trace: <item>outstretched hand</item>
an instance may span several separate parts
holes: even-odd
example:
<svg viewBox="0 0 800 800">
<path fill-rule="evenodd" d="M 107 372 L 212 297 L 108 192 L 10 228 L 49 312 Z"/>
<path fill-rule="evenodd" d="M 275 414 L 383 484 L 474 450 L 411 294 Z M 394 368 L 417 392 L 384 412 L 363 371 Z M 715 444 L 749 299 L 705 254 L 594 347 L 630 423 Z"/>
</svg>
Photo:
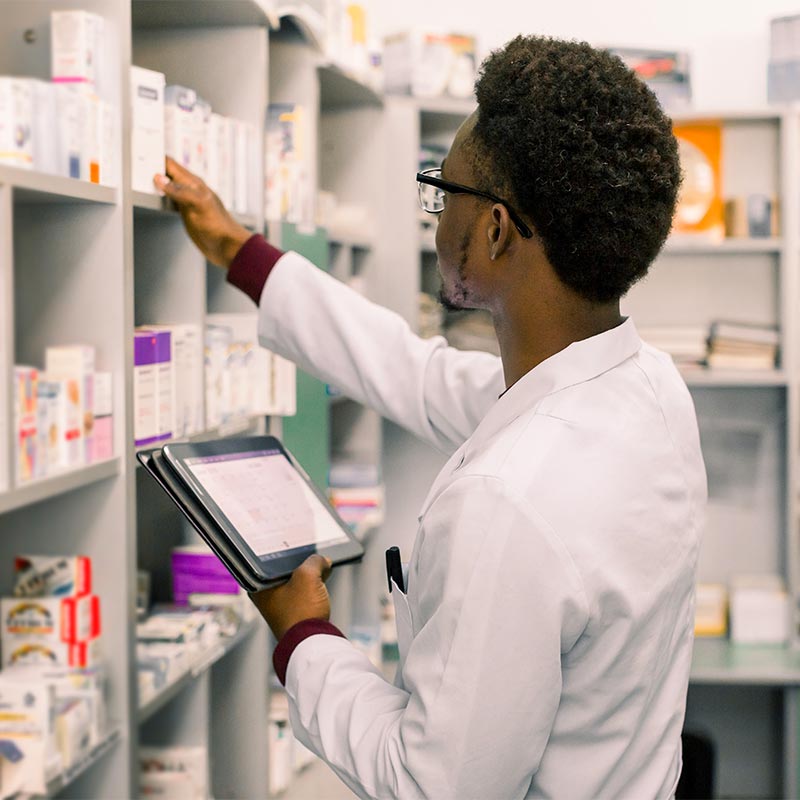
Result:
<svg viewBox="0 0 800 800">
<path fill-rule="evenodd" d="M 331 560 L 314 553 L 295 570 L 287 583 L 272 589 L 266 589 L 250 595 L 252 600 L 268 624 L 278 642 L 293 625 L 308 619 L 328 620 L 330 616 L 330 601 L 325 583 L 331 571 Z"/>
<path fill-rule="evenodd" d="M 235 221 L 214 192 L 198 177 L 167 156 L 166 161 L 166 176 L 158 175 L 154 177 L 154 185 L 174 202 L 180 213 L 189 236 L 209 262 L 227 269 L 242 246 L 251 237 L 252 233 Z"/>
</svg>

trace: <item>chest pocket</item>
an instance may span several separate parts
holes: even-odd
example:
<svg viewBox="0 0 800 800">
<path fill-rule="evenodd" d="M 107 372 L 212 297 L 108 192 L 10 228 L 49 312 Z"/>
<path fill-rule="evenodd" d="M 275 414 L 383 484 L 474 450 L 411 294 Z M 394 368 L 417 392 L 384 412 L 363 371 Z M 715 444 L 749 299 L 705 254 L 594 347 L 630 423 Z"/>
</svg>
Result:
<svg viewBox="0 0 800 800">
<path fill-rule="evenodd" d="M 391 594 L 394 607 L 398 649 L 398 666 L 395 685 L 403 687 L 402 675 L 403 668 L 413 636 L 413 623 L 410 606 L 407 595 L 400 590 L 392 580 L 392 590 Z"/>
</svg>

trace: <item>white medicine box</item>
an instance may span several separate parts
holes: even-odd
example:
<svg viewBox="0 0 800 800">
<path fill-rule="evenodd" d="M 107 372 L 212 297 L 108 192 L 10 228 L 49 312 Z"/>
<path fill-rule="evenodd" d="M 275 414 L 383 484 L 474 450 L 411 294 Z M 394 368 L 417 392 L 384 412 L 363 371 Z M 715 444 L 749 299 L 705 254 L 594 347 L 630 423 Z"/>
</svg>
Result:
<svg viewBox="0 0 800 800">
<path fill-rule="evenodd" d="M 164 74 L 134 66 L 131 69 L 132 135 L 131 143 L 132 153 L 132 187 L 134 191 L 158 193 L 152 181 L 155 174 L 163 174 L 165 167 L 165 115 L 164 96 L 166 83 Z"/>
<path fill-rule="evenodd" d="M 0 163 L 23 168 L 31 168 L 33 164 L 33 146 L 32 137 L 33 115 L 33 86 L 30 80 L 8 77 L 0 77 Z"/>
<path fill-rule="evenodd" d="M 66 10 L 51 12 L 51 73 L 53 81 L 59 83 L 84 83 L 100 94 L 98 87 L 101 82 L 101 54 L 104 26 L 103 18 L 90 12 L 79 10 Z"/>
</svg>

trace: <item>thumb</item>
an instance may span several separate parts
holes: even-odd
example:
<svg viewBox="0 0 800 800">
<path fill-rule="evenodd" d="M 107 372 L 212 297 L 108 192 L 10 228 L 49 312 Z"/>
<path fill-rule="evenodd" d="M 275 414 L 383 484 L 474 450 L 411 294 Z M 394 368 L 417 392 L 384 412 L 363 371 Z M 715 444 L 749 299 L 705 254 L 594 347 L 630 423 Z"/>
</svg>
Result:
<svg viewBox="0 0 800 800">
<path fill-rule="evenodd" d="M 195 192 L 193 188 L 187 184 L 181 183 L 175 180 L 171 180 L 167 177 L 163 175 L 158 174 L 154 176 L 154 184 L 165 196 L 171 199 L 179 206 L 192 206 L 195 199 Z"/>
<path fill-rule="evenodd" d="M 306 559 L 295 571 L 293 578 L 297 576 L 298 581 L 307 582 L 313 582 L 320 581 L 325 582 L 331 573 L 332 563 L 330 559 L 319 554 L 313 554 Z"/>
</svg>

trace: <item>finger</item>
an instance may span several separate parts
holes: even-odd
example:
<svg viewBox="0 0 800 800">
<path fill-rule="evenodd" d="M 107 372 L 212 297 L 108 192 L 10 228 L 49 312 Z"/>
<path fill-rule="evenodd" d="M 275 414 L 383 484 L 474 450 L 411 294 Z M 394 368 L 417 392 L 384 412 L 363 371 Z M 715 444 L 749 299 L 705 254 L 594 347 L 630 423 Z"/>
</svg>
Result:
<svg viewBox="0 0 800 800">
<path fill-rule="evenodd" d="M 310 556 L 297 568 L 296 573 L 299 573 L 298 579 L 315 581 L 320 580 L 325 581 L 331 572 L 332 563 L 330 559 L 319 554 L 314 554 Z"/>
<path fill-rule="evenodd" d="M 174 181 L 181 184 L 195 187 L 199 186 L 202 182 L 199 177 L 184 167 L 168 155 L 165 159 L 166 175 Z"/>
</svg>

